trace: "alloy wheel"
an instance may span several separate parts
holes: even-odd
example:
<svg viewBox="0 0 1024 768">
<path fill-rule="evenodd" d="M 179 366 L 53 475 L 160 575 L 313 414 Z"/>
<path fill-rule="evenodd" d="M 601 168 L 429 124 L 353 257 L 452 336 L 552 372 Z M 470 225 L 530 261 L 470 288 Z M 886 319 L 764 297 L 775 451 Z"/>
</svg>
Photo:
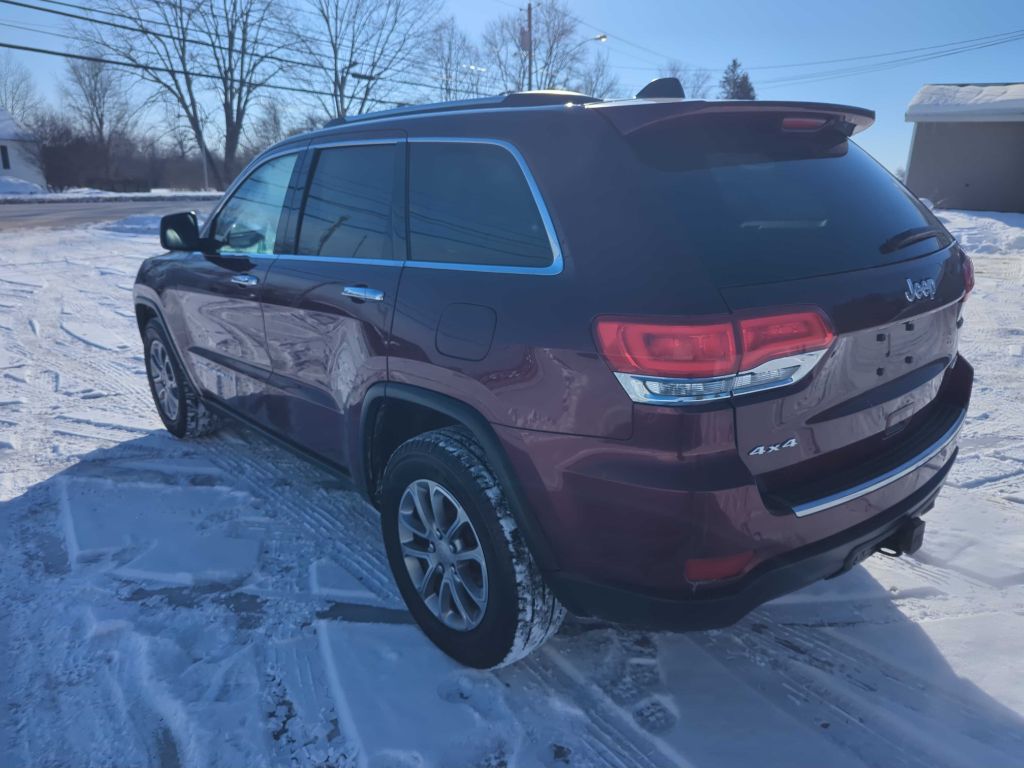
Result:
<svg viewBox="0 0 1024 768">
<path fill-rule="evenodd" d="M 433 615 L 450 628 L 459 631 L 469 631 L 479 625 L 487 608 L 488 588 L 486 562 L 478 534 L 464 508 L 452 493 L 435 481 L 420 479 L 409 484 L 400 499 L 398 519 L 399 535 L 403 559 L 414 588 Z"/>
<path fill-rule="evenodd" d="M 153 340 L 150 345 L 149 358 L 149 373 L 158 404 L 163 414 L 169 421 L 173 422 L 177 419 L 179 408 L 179 398 L 178 385 L 170 356 L 165 346 L 158 340 Z"/>
</svg>

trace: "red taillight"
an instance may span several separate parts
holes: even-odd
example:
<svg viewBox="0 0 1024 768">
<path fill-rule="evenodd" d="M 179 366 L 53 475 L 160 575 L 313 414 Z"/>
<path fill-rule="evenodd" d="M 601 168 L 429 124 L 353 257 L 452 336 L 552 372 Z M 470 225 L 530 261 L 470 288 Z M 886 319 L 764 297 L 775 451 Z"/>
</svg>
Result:
<svg viewBox="0 0 1024 768">
<path fill-rule="evenodd" d="M 835 337 L 826 319 L 816 310 L 803 310 L 775 314 L 744 317 L 734 321 L 684 324 L 661 321 L 615 317 L 598 318 L 595 324 L 595 333 L 599 349 L 614 371 L 664 377 L 708 378 L 748 371 L 772 359 L 828 348 Z"/>
<path fill-rule="evenodd" d="M 971 293 L 975 286 L 975 275 L 973 261 L 965 252 L 963 255 L 963 271 L 965 286 L 965 300 L 970 293 Z"/>
<path fill-rule="evenodd" d="M 705 378 L 735 373 L 739 362 L 733 325 L 729 321 L 698 324 L 681 324 L 622 318 L 600 318 L 596 321 L 595 330 L 599 348 L 614 371 L 666 377 Z"/>
<path fill-rule="evenodd" d="M 754 551 L 746 551 L 732 555 L 723 557 L 687 560 L 684 569 L 685 578 L 691 582 L 698 582 L 720 580 L 740 575 L 754 558 Z"/>
<path fill-rule="evenodd" d="M 801 311 L 775 315 L 744 318 L 739 321 L 742 350 L 740 370 L 748 371 L 770 360 L 827 348 L 832 342 L 834 334 L 822 315 L 815 311 Z"/>
</svg>

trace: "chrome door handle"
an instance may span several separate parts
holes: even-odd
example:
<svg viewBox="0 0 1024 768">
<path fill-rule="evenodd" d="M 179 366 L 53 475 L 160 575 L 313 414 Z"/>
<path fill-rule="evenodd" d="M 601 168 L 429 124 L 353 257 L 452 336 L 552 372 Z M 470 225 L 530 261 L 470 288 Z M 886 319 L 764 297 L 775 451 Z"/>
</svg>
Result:
<svg viewBox="0 0 1024 768">
<path fill-rule="evenodd" d="M 245 274 L 231 276 L 231 282 L 235 284 L 246 286 L 254 286 L 258 284 L 259 280 L 256 276 Z"/>
<path fill-rule="evenodd" d="M 380 290 L 363 286 L 345 286 L 342 290 L 342 295 L 356 300 L 380 302 L 384 299 L 384 292 Z"/>
</svg>

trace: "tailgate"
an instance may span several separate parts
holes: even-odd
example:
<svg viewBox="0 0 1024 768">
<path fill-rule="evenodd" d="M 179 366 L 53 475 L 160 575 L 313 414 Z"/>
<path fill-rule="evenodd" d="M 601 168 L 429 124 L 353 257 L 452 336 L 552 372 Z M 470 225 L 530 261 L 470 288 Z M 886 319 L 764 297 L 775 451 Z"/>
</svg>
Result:
<svg viewBox="0 0 1024 768">
<path fill-rule="evenodd" d="M 721 292 L 734 313 L 764 309 L 766 295 L 771 297 L 770 305 L 813 305 L 822 308 L 832 320 L 837 337 L 829 351 L 807 378 L 792 388 L 734 398 L 738 449 L 745 463 L 766 491 L 805 484 L 824 472 L 840 471 L 883 452 L 897 452 L 902 442 L 913 438 L 915 420 L 923 424 L 935 404 L 947 369 L 955 362 L 964 282 L 959 249 L 954 246 L 926 257 L 848 274 L 815 277 L 767 286 L 729 287 Z M 934 293 L 918 291 L 920 298 L 909 293 L 908 282 L 935 286 Z"/>
</svg>

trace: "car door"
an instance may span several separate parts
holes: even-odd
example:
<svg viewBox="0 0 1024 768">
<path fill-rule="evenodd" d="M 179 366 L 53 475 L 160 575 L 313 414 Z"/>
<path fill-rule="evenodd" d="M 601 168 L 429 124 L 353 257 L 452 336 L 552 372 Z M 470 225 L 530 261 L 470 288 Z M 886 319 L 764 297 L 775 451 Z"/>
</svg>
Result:
<svg viewBox="0 0 1024 768">
<path fill-rule="evenodd" d="M 263 311 L 273 373 L 270 380 L 274 429 L 298 445 L 338 465 L 349 466 L 345 424 L 358 423 L 358 413 L 367 387 L 387 378 L 388 340 L 404 252 L 404 139 L 395 136 L 360 139 L 309 148 L 308 177 L 297 206 L 293 253 L 278 255 L 263 290 Z"/>
<path fill-rule="evenodd" d="M 204 231 L 220 246 L 208 253 L 192 253 L 178 265 L 164 299 L 178 328 L 174 329 L 178 347 L 198 386 L 244 416 L 261 420 L 262 398 L 271 369 L 259 296 L 274 256 L 275 246 L 285 220 L 285 203 L 300 152 L 295 151 L 266 159 L 233 186 Z"/>
</svg>

